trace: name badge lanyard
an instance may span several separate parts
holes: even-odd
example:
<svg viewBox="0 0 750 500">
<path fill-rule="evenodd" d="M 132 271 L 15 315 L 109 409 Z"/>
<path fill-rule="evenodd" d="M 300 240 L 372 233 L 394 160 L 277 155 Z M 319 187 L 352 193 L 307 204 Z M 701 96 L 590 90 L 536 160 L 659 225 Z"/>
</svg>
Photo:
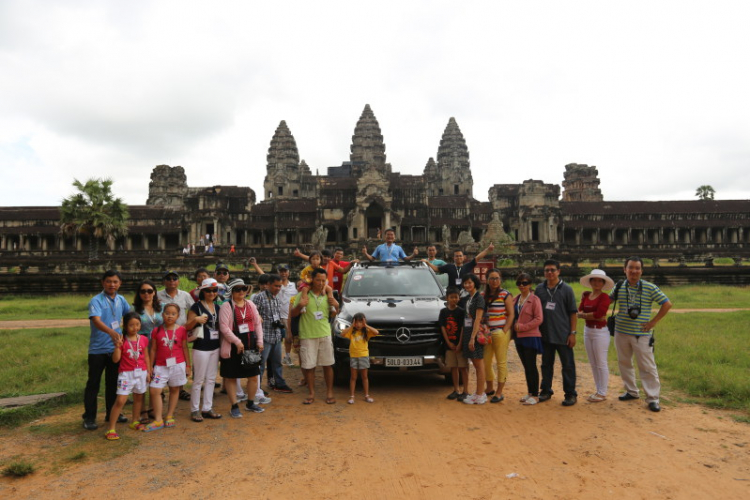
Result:
<svg viewBox="0 0 750 500">
<path fill-rule="evenodd" d="M 170 350 L 170 358 L 174 358 L 173 351 L 173 347 L 176 341 L 176 328 L 172 330 L 172 334 L 173 334 L 172 338 L 169 337 L 169 332 L 170 331 L 165 328 L 164 328 L 166 339 L 167 337 L 167 343 Z"/>
<path fill-rule="evenodd" d="M 113 323 L 115 321 L 117 321 L 119 325 L 119 319 L 116 312 L 117 310 L 117 294 L 116 294 L 114 299 L 110 301 L 109 297 L 106 297 L 107 303 L 110 310 L 111 310 Z"/>
<path fill-rule="evenodd" d="M 563 282 L 561 279 L 560 281 L 555 287 L 553 293 L 550 293 L 550 289 L 545 286 L 545 289 L 550 298 L 550 302 L 554 302 L 554 297 L 560 286 Z"/>
<path fill-rule="evenodd" d="M 213 313 L 207 308 L 203 302 L 201 305 L 202 307 L 206 312 L 209 317 L 209 323 L 210 321 L 209 329 L 212 330 L 216 330 L 216 327 L 217 315 Z M 243 319 L 244 321 L 244 316 Z"/>
<path fill-rule="evenodd" d="M 274 320 L 280 320 L 281 316 L 280 315 L 280 308 L 277 297 L 272 295 L 266 290 L 266 296 L 269 303 L 269 307 L 271 311 Z"/>
<path fill-rule="evenodd" d="M 140 346 L 140 337 L 137 333 L 136 336 L 135 347 L 132 342 L 133 341 L 128 340 L 128 343 L 130 347 L 131 351 L 135 352 L 135 356 L 134 359 L 136 366 L 137 369 L 138 367 L 138 359 L 139 361 L 141 351 Z"/>
</svg>

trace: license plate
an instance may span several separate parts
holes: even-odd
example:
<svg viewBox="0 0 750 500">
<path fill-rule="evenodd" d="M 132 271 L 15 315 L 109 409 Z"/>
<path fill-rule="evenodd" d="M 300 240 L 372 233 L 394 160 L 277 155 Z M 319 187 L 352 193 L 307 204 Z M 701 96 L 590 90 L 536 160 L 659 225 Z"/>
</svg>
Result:
<svg viewBox="0 0 750 500">
<path fill-rule="evenodd" d="M 423 366 L 423 359 L 420 357 L 401 357 L 397 358 L 385 358 L 385 367 L 402 367 Z"/>
</svg>

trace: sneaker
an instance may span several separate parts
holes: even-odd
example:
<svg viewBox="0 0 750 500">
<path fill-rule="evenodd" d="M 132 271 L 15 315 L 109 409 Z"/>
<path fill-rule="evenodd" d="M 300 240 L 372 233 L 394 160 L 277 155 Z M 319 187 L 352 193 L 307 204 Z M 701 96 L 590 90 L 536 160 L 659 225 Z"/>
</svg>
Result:
<svg viewBox="0 0 750 500">
<path fill-rule="evenodd" d="M 243 416 L 239 408 L 237 407 L 232 407 L 230 410 L 230 417 L 235 418 L 242 418 Z"/>
<path fill-rule="evenodd" d="M 635 396 L 627 392 L 617 397 L 621 401 L 626 401 L 635 400 L 639 399 L 639 396 Z"/>
<path fill-rule="evenodd" d="M 525 399 L 522 404 L 525 405 L 534 405 L 538 403 L 537 398 L 533 397 L 534 396 L 530 396 Z"/>
<path fill-rule="evenodd" d="M 277 392 L 284 393 L 293 393 L 293 391 L 290 387 L 286 385 L 281 385 L 283 386 L 277 386 L 273 389 Z"/>
<path fill-rule="evenodd" d="M 541 393 L 538 398 L 538 402 L 545 402 L 551 399 L 552 395 L 552 393 Z"/>
<path fill-rule="evenodd" d="M 468 394 L 466 393 L 459 393 L 456 399 L 459 402 L 463 402 L 468 396 Z"/>
<path fill-rule="evenodd" d="M 477 395 L 473 394 L 466 396 L 463 401 L 464 404 L 476 404 Z"/>
<path fill-rule="evenodd" d="M 474 399 L 474 404 L 480 405 L 486 403 L 488 398 L 486 394 L 479 394 L 481 395 L 476 395 Z"/>
<path fill-rule="evenodd" d="M 121 414 L 118 416 L 117 423 L 127 423 L 128 421 L 127 417 L 126 417 L 122 414 Z"/>
<path fill-rule="evenodd" d="M 454 391 L 448 395 L 447 398 L 449 400 L 455 400 L 458 398 L 459 394 L 457 391 Z"/>
<path fill-rule="evenodd" d="M 84 420 L 83 423 L 83 427 L 84 429 L 92 431 L 98 429 L 98 425 L 95 421 L 91 420 Z"/>
<path fill-rule="evenodd" d="M 289 354 L 288 354 L 284 356 L 281 363 L 285 366 L 293 366 L 293 364 L 291 358 Z"/>
<path fill-rule="evenodd" d="M 256 413 L 261 413 L 265 411 L 265 409 L 253 402 L 248 401 L 245 407 L 246 410 L 249 411 Z"/>
<path fill-rule="evenodd" d="M 254 400 L 254 405 L 263 404 L 268 404 L 272 402 L 272 399 L 268 397 L 264 396 L 260 397 L 256 397 Z"/>
<path fill-rule="evenodd" d="M 246 401 L 248 400 L 248 396 L 245 394 L 241 394 L 243 395 L 237 395 L 236 399 L 238 404 Z"/>
</svg>

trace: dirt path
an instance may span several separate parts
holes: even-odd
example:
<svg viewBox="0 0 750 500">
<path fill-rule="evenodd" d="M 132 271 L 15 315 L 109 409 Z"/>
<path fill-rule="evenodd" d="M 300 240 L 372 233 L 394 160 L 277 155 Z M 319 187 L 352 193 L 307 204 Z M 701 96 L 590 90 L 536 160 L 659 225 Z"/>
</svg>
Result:
<svg viewBox="0 0 750 500">
<path fill-rule="evenodd" d="M 24 320 L 0 321 L 0 330 L 20 329 L 41 328 L 64 328 L 85 326 L 89 326 L 90 323 L 88 319 L 46 319 L 44 320 Z"/>
<path fill-rule="evenodd" d="M 558 364 L 554 388 L 558 392 L 550 402 L 527 407 L 517 401 L 526 388 L 520 366 L 512 349 L 511 372 L 504 403 L 469 406 L 444 399 L 449 390 L 435 374 L 371 374 L 373 404 L 365 403 L 359 390 L 356 405 L 346 405 L 348 389 L 336 388 L 337 405 L 326 405 L 319 399 L 311 406 L 302 406 L 303 391 L 288 395 L 272 394 L 274 399 L 264 414 L 245 414 L 241 420 L 229 419 L 227 396 L 217 396 L 214 406 L 226 416 L 219 421 L 189 422 L 189 403 L 179 402 L 176 428 L 144 434 L 122 428 L 120 442 L 105 442 L 102 428 L 95 446 L 116 447 L 139 441 L 135 450 L 114 460 L 87 460 L 55 475 L 44 468 L 24 479 L 0 478 L 0 497 L 27 498 L 127 498 L 138 497 L 233 498 L 243 497 L 328 499 L 361 498 L 489 499 L 494 498 L 568 499 L 593 498 L 750 498 L 750 425 L 734 422 L 728 413 L 663 401 L 662 413 L 649 413 L 643 401 L 617 402 L 620 378 L 611 377 L 609 401 L 596 404 L 584 402 L 593 387 L 589 365 L 578 363 L 580 403 L 570 408 L 562 407 Z M 63 455 L 73 433 L 87 433 L 80 428 L 80 407 L 44 420 L 70 427 L 70 431 L 57 438 L 16 430 L 0 436 L 0 457 L 34 456 L 35 451 L 52 445 Z M 299 368 L 284 368 L 292 385 L 299 380 Z M 323 391 L 319 373 L 318 392 Z"/>
</svg>

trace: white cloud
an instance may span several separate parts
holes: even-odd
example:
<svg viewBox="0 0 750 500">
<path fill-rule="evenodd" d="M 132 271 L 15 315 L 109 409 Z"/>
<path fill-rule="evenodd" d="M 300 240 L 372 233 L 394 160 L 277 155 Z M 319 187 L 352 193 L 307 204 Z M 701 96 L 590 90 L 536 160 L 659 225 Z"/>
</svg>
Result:
<svg viewBox="0 0 750 500">
<path fill-rule="evenodd" d="M 388 161 L 401 173 L 418 174 L 436 150 L 449 117 L 455 116 L 470 149 L 476 197 L 486 200 L 486 186 L 534 178 L 560 184 L 565 163 L 597 164 L 606 199 L 691 199 L 698 184 L 713 184 L 719 198 L 750 198 L 750 181 L 745 174 L 750 156 L 749 74 L 743 61 L 750 45 L 744 24 L 750 7 L 744 2 L 632 2 L 620 5 L 602 2 L 380 2 L 371 5 L 348 2 L 223 2 L 214 6 L 198 2 L 9 2 L 0 5 L 0 160 L 4 181 L 1 193 L 4 205 L 51 205 L 68 195 L 73 177 L 113 176 L 116 192 L 130 203 L 145 203 L 151 168 L 162 163 L 185 166 L 189 185 L 235 184 L 251 186 L 261 199 L 267 149 L 278 122 L 286 119 L 303 157 L 315 172 L 347 160 L 354 126 L 366 102 L 372 106 L 384 134 Z"/>
</svg>

